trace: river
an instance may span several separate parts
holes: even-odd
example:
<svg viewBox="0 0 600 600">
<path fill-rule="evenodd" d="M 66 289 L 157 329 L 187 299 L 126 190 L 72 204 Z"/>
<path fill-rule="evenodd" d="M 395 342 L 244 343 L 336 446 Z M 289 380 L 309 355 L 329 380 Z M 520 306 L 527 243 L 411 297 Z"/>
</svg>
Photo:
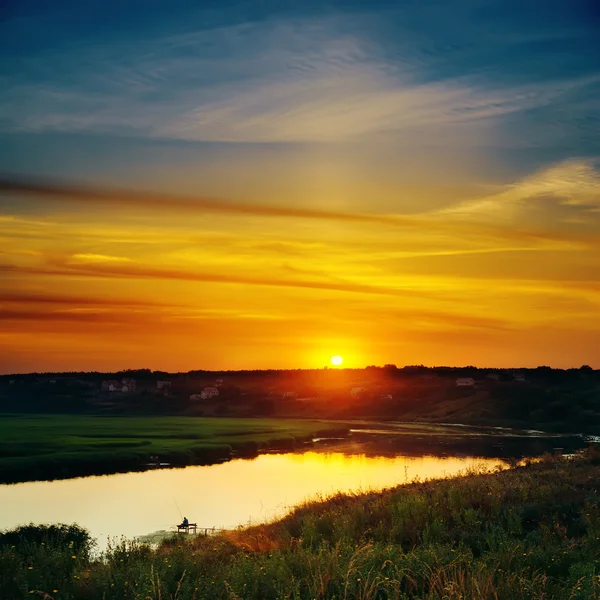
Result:
<svg viewBox="0 0 600 600">
<path fill-rule="evenodd" d="M 234 528 L 241 525 L 256 524 L 281 516 L 306 500 L 342 492 L 377 490 L 412 481 L 448 477 L 473 468 L 497 469 L 508 467 L 508 462 L 490 454 L 447 456 L 427 454 L 418 457 L 391 447 L 388 438 L 385 453 L 373 452 L 366 441 L 351 447 L 335 442 L 330 446 L 318 444 L 306 451 L 261 455 L 252 459 L 237 459 L 215 465 L 156 470 L 52 481 L 39 481 L 0 486 L 0 531 L 29 523 L 76 523 L 88 529 L 97 541 L 99 550 L 106 548 L 107 540 L 123 536 L 129 539 L 171 529 L 185 516 L 202 528 Z M 523 452 L 524 456 L 539 454 Z"/>
</svg>

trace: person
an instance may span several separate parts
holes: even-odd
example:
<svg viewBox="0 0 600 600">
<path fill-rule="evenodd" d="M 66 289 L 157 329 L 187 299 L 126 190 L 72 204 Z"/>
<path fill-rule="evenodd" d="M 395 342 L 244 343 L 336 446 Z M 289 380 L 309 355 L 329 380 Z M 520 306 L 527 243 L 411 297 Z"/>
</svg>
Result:
<svg viewBox="0 0 600 600">
<path fill-rule="evenodd" d="M 189 522 L 186 516 L 185 518 L 184 516 L 182 524 L 181 523 L 180 527 L 187 527 L 189 526 Z"/>
</svg>

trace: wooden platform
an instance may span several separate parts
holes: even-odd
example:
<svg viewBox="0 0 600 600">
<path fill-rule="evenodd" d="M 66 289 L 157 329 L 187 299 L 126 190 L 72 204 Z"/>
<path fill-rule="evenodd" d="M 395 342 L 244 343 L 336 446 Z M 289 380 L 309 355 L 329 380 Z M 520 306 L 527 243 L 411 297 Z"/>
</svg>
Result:
<svg viewBox="0 0 600 600">
<path fill-rule="evenodd" d="M 178 533 L 197 533 L 197 524 L 195 523 L 190 523 L 187 525 L 178 525 L 177 528 Z"/>
<path fill-rule="evenodd" d="M 212 535 L 222 530 L 218 529 L 214 527 L 198 527 L 196 523 L 190 523 L 186 526 L 180 525 L 177 526 L 177 533 L 191 533 L 196 534 L 198 533 L 205 536 Z"/>
</svg>

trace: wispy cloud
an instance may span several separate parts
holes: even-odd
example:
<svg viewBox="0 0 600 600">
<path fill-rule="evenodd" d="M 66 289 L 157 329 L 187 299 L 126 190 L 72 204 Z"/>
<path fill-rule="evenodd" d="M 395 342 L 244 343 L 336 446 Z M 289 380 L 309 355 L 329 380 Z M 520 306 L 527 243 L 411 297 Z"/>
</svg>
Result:
<svg viewBox="0 0 600 600">
<path fill-rule="evenodd" d="M 335 279 L 328 281 L 315 281 L 292 278 L 287 279 L 265 276 L 248 276 L 223 273 L 214 273 L 162 268 L 154 268 L 142 265 L 126 266 L 93 263 L 84 267 L 66 266 L 23 266 L 7 264 L 0 264 L 0 272 L 18 274 L 76 277 L 100 277 L 116 279 L 157 279 L 212 283 L 268 286 L 273 287 L 302 288 L 307 289 L 377 295 L 422 295 L 418 292 L 404 289 L 395 289 Z"/>
<path fill-rule="evenodd" d="M 51 81 L 30 81 L 24 75 L 9 80 L 0 101 L 5 117 L 0 123 L 5 129 L 39 131 L 133 132 L 150 137 L 217 142 L 328 142 L 392 132 L 403 134 L 405 145 L 419 141 L 461 145 L 490 135 L 489 124 L 506 115 L 544 106 L 567 94 L 597 82 L 598 77 L 577 75 L 528 84 L 498 80 L 479 74 L 450 75 L 440 69 L 439 59 L 445 47 L 431 48 L 429 39 L 414 39 L 412 48 L 399 47 L 400 56 L 389 57 L 376 36 L 381 26 L 360 27 L 360 16 L 314 20 L 309 18 L 283 19 L 196 31 L 133 43 L 121 41 L 110 47 L 96 46 L 39 57 L 52 72 L 63 73 Z M 31 64 L 22 64 L 25 74 Z"/>
<path fill-rule="evenodd" d="M 137 298 L 102 297 L 78 296 L 66 294 L 62 295 L 46 292 L 38 292 L 8 291 L 6 292 L 0 292 L 0 303 L 4 304 L 6 303 L 22 305 L 43 304 L 58 305 L 65 309 L 90 306 L 101 307 L 153 307 L 176 306 L 171 304 L 166 305 L 159 302 Z"/>
<path fill-rule="evenodd" d="M 526 222 L 526 226 L 536 221 L 538 225 L 555 225 L 559 223 L 576 224 L 595 229 L 600 236 L 600 172 L 597 161 L 589 160 L 570 160 L 544 168 L 510 185 L 500 192 L 490 196 L 468 201 L 440 210 L 438 214 L 456 218 L 493 221 L 514 224 Z"/>
<path fill-rule="evenodd" d="M 127 257 L 88 253 L 80 253 L 72 255 L 71 261 L 76 264 L 79 263 L 115 262 L 129 262 L 132 260 Z"/>
<path fill-rule="evenodd" d="M 28 195 L 60 202 L 71 201 L 89 203 L 116 204 L 147 208 L 196 212 L 221 212 L 260 216 L 283 217 L 296 217 L 314 219 L 323 219 L 354 222 L 364 222 L 396 224 L 402 221 L 401 217 L 392 217 L 384 215 L 360 214 L 337 211 L 298 208 L 264 204 L 227 201 L 203 197 L 184 197 L 174 194 L 162 194 L 121 190 L 112 190 L 104 188 L 77 186 L 47 182 L 28 181 L 15 179 L 0 179 L 0 192 Z"/>
</svg>

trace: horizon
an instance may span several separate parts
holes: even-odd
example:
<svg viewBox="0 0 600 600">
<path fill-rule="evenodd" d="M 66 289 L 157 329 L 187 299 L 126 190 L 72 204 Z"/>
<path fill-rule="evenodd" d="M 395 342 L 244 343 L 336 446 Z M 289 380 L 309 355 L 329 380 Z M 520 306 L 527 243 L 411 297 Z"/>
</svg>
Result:
<svg viewBox="0 0 600 600">
<path fill-rule="evenodd" d="M 115 2 L 100 4 L 27 0 L 7 5 L 0 23 L 0 43 L 9 59 L 0 68 L 0 159 L 4 168 L 0 181 L 0 373 L 115 371 L 123 364 L 140 363 L 184 373 L 199 364 L 210 370 L 320 369 L 338 354 L 349 369 L 368 363 L 492 364 L 507 368 L 600 366 L 600 146 L 598 36 L 600 11 L 587 0 L 541 7 L 532 0 L 353 2 L 203 2 Z"/>
<path fill-rule="evenodd" d="M 387 363 L 383 365 L 370 365 L 359 367 L 334 367 L 327 365 L 320 367 L 298 368 L 267 368 L 253 369 L 249 368 L 231 369 L 193 369 L 186 371 L 168 371 L 160 369 L 140 368 L 127 368 L 110 371 L 87 370 L 83 371 L 34 371 L 26 372 L 0 373 L 0 377 L 38 375 L 76 375 L 83 374 L 91 375 L 95 374 L 102 375 L 106 374 L 137 373 L 144 371 L 151 375 L 157 373 L 162 373 L 168 375 L 209 374 L 216 373 L 220 374 L 231 373 L 275 372 L 334 371 L 362 371 L 372 369 L 383 370 L 390 366 L 399 371 L 410 369 L 423 369 L 430 370 L 443 369 L 460 371 L 465 370 L 490 371 L 534 371 L 540 369 L 549 369 L 553 371 L 585 371 L 589 369 L 593 371 L 599 371 L 588 364 L 563 368 L 546 365 L 538 365 L 534 367 L 520 366 L 501 367 L 495 366 L 459 365 L 431 365 L 417 364 L 398 366 L 392 363 Z"/>
</svg>

